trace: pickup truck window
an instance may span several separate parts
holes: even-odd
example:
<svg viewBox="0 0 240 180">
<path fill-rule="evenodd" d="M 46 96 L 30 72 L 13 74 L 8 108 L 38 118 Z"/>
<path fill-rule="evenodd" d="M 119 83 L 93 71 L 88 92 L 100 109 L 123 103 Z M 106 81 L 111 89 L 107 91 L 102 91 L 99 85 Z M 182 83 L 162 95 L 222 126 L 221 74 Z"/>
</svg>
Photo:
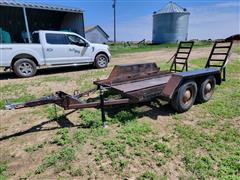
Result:
<svg viewBox="0 0 240 180">
<path fill-rule="evenodd" d="M 36 44 L 40 44 L 39 33 L 34 33 L 32 36 L 32 43 Z"/>
<path fill-rule="evenodd" d="M 67 35 L 67 38 L 69 42 L 69 44 L 80 45 L 82 45 L 86 43 L 84 40 L 77 36 L 73 35 Z"/>
<path fill-rule="evenodd" d="M 47 35 L 46 33 L 46 40 L 48 44 L 68 44 L 66 37 L 64 34 L 52 34 L 48 33 Z"/>
</svg>

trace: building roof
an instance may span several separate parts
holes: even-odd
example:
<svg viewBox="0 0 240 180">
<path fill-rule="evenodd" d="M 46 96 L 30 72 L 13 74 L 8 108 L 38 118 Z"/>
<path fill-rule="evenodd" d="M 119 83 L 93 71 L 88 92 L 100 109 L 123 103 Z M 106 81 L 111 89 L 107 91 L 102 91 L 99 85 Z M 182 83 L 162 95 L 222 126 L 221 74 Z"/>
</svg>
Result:
<svg viewBox="0 0 240 180">
<path fill-rule="evenodd" d="M 0 0 L 0 6 L 4 6 L 21 7 L 37 9 L 52 10 L 57 11 L 72 12 L 77 13 L 81 13 L 84 11 L 80 10 L 82 9 L 69 7 L 58 5 L 53 5 L 31 2 L 27 2 L 19 0 Z"/>
<path fill-rule="evenodd" d="M 156 12 L 154 12 L 154 14 L 158 14 L 171 13 L 189 13 L 186 8 L 184 8 L 180 6 L 174 2 L 170 1 L 168 4 L 158 11 Z"/>
<path fill-rule="evenodd" d="M 225 39 L 226 40 L 240 40 L 240 34 L 237 34 L 233 35 Z"/>
<path fill-rule="evenodd" d="M 92 31 L 94 29 L 98 29 L 104 33 L 107 38 L 109 38 L 109 35 L 98 25 L 93 25 L 89 26 L 86 26 L 85 29 L 85 33 Z"/>
</svg>

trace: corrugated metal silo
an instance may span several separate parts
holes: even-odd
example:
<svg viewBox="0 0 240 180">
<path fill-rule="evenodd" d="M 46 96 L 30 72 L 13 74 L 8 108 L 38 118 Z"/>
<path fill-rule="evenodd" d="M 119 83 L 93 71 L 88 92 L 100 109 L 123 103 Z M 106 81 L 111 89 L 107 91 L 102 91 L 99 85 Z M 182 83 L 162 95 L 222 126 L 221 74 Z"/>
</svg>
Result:
<svg viewBox="0 0 240 180">
<path fill-rule="evenodd" d="M 172 43 L 187 40 L 188 31 L 189 17 L 190 13 L 184 8 L 180 7 L 180 6 L 173 2 L 169 2 L 165 7 L 158 11 L 153 13 L 153 32 L 152 39 L 153 43 Z"/>
</svg>

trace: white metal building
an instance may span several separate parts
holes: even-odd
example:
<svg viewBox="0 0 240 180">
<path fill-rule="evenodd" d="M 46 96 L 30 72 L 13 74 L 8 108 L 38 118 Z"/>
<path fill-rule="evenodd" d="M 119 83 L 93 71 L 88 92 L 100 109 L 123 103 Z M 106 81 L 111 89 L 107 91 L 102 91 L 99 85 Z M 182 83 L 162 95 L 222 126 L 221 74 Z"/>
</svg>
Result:
<svg viewBox="0 0 240 180">
<path fill-rule="evenodd" d="M 85 29 L 85 35 L 86 39 L 93 43 L 104 43 L 108 42 L 109 35 L 98 25 L 93 25 L 95 26 L 87 26 Z"/>
</svg>

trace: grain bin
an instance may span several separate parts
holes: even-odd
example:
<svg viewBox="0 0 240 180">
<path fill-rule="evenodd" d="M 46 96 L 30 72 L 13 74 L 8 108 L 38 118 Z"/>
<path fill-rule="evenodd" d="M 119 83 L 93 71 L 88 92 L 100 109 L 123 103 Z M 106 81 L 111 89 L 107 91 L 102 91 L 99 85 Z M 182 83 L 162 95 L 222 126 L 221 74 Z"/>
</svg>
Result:
<svg viewBox="0 0 240 180">
<path fill-rule="evenodd" d="M 152 42 L 157 44 L 160 43 L 173 43 L 181 41 L 187 40 L 188 31 L 189 17 L 190 13 L 184 8 L 180 7 L 180 6 L 173 2 L 169 2 L 167 5 L 158 11 L 153 13 L 153 29 Z"/>
</svg>

